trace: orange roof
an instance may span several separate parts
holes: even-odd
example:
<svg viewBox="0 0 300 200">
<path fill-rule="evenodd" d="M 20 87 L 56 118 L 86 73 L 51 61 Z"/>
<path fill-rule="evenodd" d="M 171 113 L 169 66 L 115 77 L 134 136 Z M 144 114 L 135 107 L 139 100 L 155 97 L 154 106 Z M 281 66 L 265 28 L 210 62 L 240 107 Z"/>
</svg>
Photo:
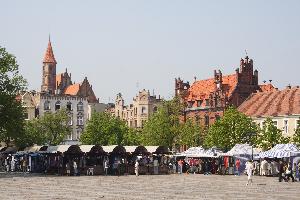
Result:
<svg viewBox="0 0 300 200">
<path fill-rule="evenodd" d="M 211 79 L 209 79 L 197 81 L 194 83 L 192 85 L 189 89 L 188 92 L 187 100 L 190 101 L 192 101 L 202 99 L 208 99 L 210 94 L 210 93 L 215 91 L 215 79 L 213 78 Z M 237 85 L 237 81 L 236 74 L 232 74 L 234 75 L 222 76 L 222 81 L 223 89 L 227 95 L 229 97 L 233 91 L 236 85 Z"/>
<path fill-rule="evenodd" d="M 300 114 L 300 88 L 294 86 L 294 88 L 282 90 L 283 91 L 275 90 L 255 93 L 251 95 L 248 99 L 239 106 L 238 110 L 249 116 L 253 117 L 257 117 L 261 116 L 268 117 L 274 116 L 285 115 Z"/>
<path fill-rule="evenodd" d="M 259 85 L 260 88 L 262 92 L 273 91 L 271 90 L 276 90 L 272 84 L 267 84 L 263 85 Z"/>
<path fill-rule="evenodd" d="M 78 83 L 76 84 L 74 84 L 69 86 L 65 89 L 64 94 L 69 95 L 77 95 L 77 93 L 78 93 L 80 88 L 80 84 Z"/>
<path fill-rule="evenodd" d="M 60 85 L 62 77 L 62 73 L 61 73 L 57 75 L 56 76 L 56 86 L 59 85 Z"/>
<path fill-rule="evenodd" d="M 43 61 L 43 63 L 55 63 L 55 64 L 57 63 L 54 56 L 52 48 L 51 42 L 49 39 L 48 45 Z"/>
</svg>

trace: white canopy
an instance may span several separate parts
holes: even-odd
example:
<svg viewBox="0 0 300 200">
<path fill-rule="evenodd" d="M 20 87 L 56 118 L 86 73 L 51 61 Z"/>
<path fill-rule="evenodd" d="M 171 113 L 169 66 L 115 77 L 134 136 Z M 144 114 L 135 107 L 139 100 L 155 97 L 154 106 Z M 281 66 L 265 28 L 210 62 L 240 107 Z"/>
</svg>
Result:
<svg viewBox="0 0 300 200">
<path fill-rule="evenodd" d="M 113 152 L 114 148 L 118 145 L 112 145 L 108 146 L 102 146 L 103 150 L 107 153 L 109 153 Z"/>
<path fill-rule="evenodd" d="M 218 151 L 214 149 L 209 149 L 205 150 L 204 148 L 200 146 L 201 147 L 192 147 L 185 151 L 181 153 L 176 155 L 177 156 L 194 157 L 217 157 L 218 155 Z"/>
<path fill-rule="evenodd" d="M 63 153 L 66 152 L 71 145 L 58 145 L 56 146 L 49 146 L 47 150 L 47 153 L 55 153 L 59 152 Z"/>
<path fill-rule="evenodd" d="M 255 157 L 260 153 L 259 149 L 255 148 L 252 148 L 252 146 L 248 144 L 236 144 L 231 150 L 226 153 L 227 155 L 231 156 L 235 156 L 248 157 L 252 156 L 252 149 L 253 151 L 253 156 Z"/>
<path fill-rule="evenodd" d="M 294 156 L 298 154 L 300 154 L 300 149 L 294 144 L 278 144 L 271 149 L 267 151 L 263 152 L 262 151 L 259 155 L 260 158 L 280 158 Z"/>
</svg>

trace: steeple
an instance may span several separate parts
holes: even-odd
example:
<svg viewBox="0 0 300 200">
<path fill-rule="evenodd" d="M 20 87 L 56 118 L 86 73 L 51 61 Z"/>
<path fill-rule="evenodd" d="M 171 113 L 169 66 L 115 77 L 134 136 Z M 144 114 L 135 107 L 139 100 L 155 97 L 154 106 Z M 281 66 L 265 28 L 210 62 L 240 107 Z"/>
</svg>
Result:
<svg viewBox="0 0 300 200">
<path fill-rule="evenodd" d="M 51 43 L 50 36 L 49 34 L 49 37 L 48 45 L 43 61 L 43 63 L 53 63 L 57 64 L 57 63 L 54 56 Z"/>
</svg>

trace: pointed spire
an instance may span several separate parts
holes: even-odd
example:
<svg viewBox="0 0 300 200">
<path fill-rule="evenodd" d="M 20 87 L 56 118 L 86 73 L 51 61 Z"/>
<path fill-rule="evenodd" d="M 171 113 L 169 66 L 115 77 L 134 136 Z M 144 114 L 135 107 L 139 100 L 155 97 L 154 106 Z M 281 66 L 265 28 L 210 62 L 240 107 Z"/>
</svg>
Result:
<svg viewBox="0 0 300 200">
<path fill-rule="evenodd" d="M 57 63 L 54 56 L 53 52 L 50 38 L 50 34 L 49 33 L 49 38 L 48 45 L 43 61 L 43 63 L 53 63 L 57 64 Z"/>
</svg>

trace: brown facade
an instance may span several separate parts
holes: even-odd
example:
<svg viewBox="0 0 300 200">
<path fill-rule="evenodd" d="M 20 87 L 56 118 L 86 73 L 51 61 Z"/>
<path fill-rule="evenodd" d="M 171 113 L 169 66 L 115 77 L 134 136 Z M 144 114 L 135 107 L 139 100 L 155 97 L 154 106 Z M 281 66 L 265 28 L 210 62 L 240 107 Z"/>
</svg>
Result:
<svg viewBox="0 0 300 200">
<path fill-rule="evenodd" d="M 239 68 L 235 70 L 234 74 L 223 76 L 220 70 L 214 72 L 214 77 L 209 79 L 196 81 L 190 85 L 189 82 L 184 82 L 179 78 L 175 80 L 175 95 L 180 97 L 186 108 L 184 114 L 183 118 L 185 121 L 188 117 L 204 126 L 208 126 L 215 122 L 218 118 L 222 116 L 225 108 L 231 105 L 237 107 L 243 103 L 251 94 L 257 91 L 261 91 L 262 87 L 267 88 L 268 87 L 258 85 L 258 70 L 253 71 L 253 60 L 246 56 L 245 59 L 241 59 Z"/>
</svg>

